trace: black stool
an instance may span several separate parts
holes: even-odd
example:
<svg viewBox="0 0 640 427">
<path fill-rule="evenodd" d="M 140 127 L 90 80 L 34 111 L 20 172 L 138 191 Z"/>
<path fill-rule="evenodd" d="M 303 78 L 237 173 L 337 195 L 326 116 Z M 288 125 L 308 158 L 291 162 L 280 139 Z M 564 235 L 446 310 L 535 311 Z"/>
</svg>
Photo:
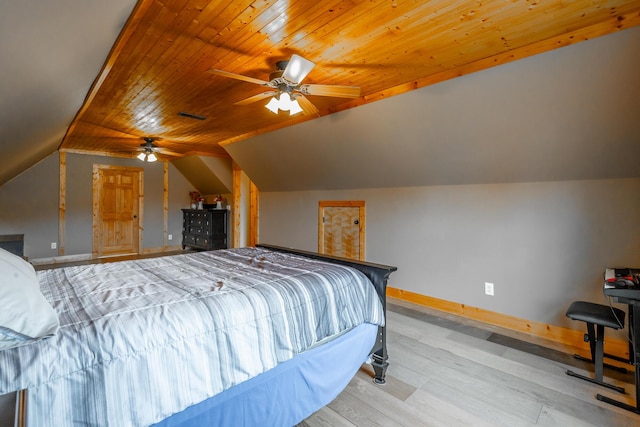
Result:
<svg viewBox="0 0 640 427">
<path fill-rule="evenodd" d="M 624 394 L 625 392 L 624 388 L 603 382 L 603 367 L 605 366 L 626 373 L 626 369 L 606 364 L 602 361 L 604 357 L 620 360 L 624 359 L 604 353 L 604 328 L 607 327 L 615 329 L 620 329 L 624 328 L 624 318 L 625 314 L 623 310 L 605 305 L 582 301 L 575 301 L 569 307 L 565 315 L 574 320 L 586 322 L 588 333 L 584 336 L 585 342 L 589 342 L 591 353 L 591 359 L 585 358 L 577 354 L 573 357 L 593 363 L 595 367 L 595 373 L 594 378 L 578 374 L 570 370 L 565 371 L 568 375 L 583 379 L 609 388 Z M 597 328 L 593 327 L 597 324 Z"/>
</svg>

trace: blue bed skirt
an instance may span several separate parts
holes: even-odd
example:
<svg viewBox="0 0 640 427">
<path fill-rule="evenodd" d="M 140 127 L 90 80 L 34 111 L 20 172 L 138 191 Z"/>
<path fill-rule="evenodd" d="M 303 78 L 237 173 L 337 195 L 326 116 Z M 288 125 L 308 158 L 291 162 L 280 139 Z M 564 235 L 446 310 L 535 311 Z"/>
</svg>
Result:
<svg viewBox="0 0 640 427">
<path fill-rule="evenodd" d="M 184 427 L 221 426 L 292 426 L 300 422 L 333 400 L 347 385 L 361 366 L 368 358 L 378 333 L 378 326 L 366 323 L 355 328 L 345 334 L 330 342 L 312 349 L 252 379 L 175 414 L 155 425 L 159 427 L 177 426 Z"/>
</svg>

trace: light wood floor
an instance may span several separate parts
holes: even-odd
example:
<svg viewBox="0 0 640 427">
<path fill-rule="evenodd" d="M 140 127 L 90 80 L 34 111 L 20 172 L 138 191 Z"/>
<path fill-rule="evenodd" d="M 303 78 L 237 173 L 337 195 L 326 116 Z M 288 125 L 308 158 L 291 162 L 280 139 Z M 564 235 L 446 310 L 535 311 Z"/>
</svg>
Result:
<svg viewBox="0 0 640 427">
<path fill-rule="evenodd" d="M 393 300 L 388 304 L 387 321 L 387 341 L 390 364 L 387 375 L 387 384 L 381 386 L 372 383 L 372 369 L 365 364 L 347 387 L 335 400 L 301 423 L 298 427 L 341 426 L 558 426 L 564 427 L 585 426 L 640 426 L 640 416 L 594 399 L 597 392 L 635 405 L 635 391 L 632 374 L 614 374 L 605 369 L 606 381 L 625 387 L 628 394 L 624 395 L 564 374 L 567 368 L 586 374 L 589 366 L 576 360 L 569 354 L 553 349 L 551 345 L 479 323 L 440 313 L 402 301 Z"/>
</svg>

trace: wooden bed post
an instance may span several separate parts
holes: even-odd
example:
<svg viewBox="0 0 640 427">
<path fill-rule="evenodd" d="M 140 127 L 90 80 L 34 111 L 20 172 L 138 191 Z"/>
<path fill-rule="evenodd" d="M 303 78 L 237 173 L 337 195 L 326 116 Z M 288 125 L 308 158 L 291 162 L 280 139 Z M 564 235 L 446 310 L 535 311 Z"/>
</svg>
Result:
<svg viewBox="0 0 640 427">
<path fill-rule="evenodd" d="M 26 388 L 17 392 L 16 393 L 16 402 L 14 424 L 15 427 L 26 427 L 26 418 L 27 402 L 28 392 Z"/>
</svg>

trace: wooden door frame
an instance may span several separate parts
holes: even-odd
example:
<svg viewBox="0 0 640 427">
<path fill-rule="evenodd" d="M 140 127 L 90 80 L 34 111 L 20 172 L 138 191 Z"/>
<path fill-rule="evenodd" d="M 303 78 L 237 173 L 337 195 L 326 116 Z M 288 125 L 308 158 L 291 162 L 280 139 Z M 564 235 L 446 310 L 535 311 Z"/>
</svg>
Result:
<svg viewBox="0 0 640 427">
<path fill-rule="evenodd" d="M 366 217 L 365 210 L 365 201 L 319 201 L 318 206 L 318 253 L 324 254 L 324 224 L 323 220 L 324 214 L 324 209 L 327 207 L 359 207 L 359 212 L 359 258 L 360 262 L 365 260 L 365 235 L 366 225 L 365 221 Z"/>
<path fill-rule="evenodd" d="M 101 170 L 112 169 L 117 169 L 136 172 L 138 177 L 138 199 L 133 201 L 137 205 L 138 215 L 138 254 L 142 254 L 143 242 L 143 206 L 144 194 L 143 190 L 144 176 L 144 168 L 138 167 L 121 166 L 100 164 L 94 164 L 92 172 L 92 230 L 93 234 L 92 251 L 92 258 L 98 258 L 101 225 L 100 204 L 100 191 L 101 189 L 99 175 Z"/>
</svg>

